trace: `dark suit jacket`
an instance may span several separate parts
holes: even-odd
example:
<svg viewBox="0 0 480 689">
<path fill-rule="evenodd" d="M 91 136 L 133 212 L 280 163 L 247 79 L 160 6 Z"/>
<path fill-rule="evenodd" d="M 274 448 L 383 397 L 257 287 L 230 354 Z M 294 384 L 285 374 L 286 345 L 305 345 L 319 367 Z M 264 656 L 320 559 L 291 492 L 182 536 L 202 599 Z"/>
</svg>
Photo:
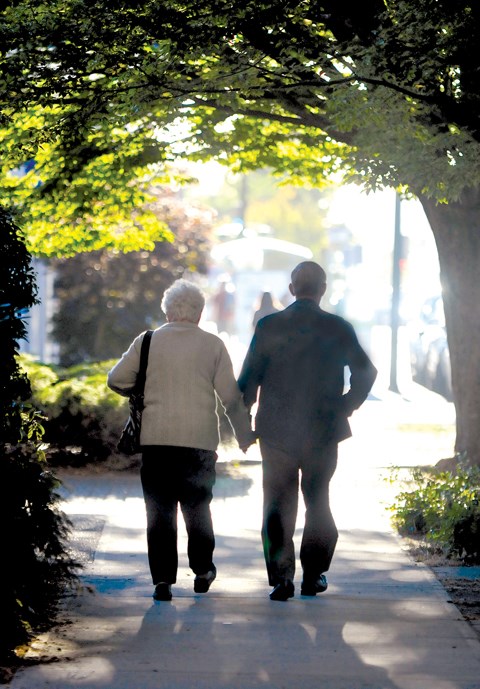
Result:
<svg viewBox="0 0 480 689">
<path fill-rule="evenodd" d="M 365 401 L 376 377 L 377 371 L 360 345 L 352 326 L 342 318 L 324 311 L 312 300 L 302 299 L 296 301 L 283 311 L 261 319 L 256 328 L 238 381 L 248 408 L 256 402 L 259 387 L 260 393 L 256 422 L 256 435 L 273 445 L 291 451 L 322 446 L 330 441 L 340 441 L 352 435 L 347 417 Z M 345 367 L 350 368 L 350 388 L 344 395 Z"/>
</svg>

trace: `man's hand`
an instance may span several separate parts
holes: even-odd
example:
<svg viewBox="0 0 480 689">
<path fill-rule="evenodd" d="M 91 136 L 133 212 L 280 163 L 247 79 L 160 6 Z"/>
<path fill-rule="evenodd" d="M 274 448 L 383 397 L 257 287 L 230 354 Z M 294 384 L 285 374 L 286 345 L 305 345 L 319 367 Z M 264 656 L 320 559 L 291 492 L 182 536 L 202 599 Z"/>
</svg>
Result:
<svg viewBox="0 0 480 689">
<path fill-rule="evenodd" d="M 256 442 L 256 437 L 252 437 L 252 439 L 247 443 L 243 443 L 239 445 L 240 449 L 245 455 L 250 446 L 255 444 Z"/>
</svg>

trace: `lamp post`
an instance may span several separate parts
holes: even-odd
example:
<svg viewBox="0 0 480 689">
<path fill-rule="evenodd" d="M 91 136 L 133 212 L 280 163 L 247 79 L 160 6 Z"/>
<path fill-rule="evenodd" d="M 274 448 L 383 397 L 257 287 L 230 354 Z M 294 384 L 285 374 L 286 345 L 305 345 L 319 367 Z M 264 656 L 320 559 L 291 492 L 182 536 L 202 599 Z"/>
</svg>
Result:
<svg viewBox="0 0 480 689">
<path fill-rule="evenodd" d="M 389 389 L 394 392 L 399 393 L 398 382 L 398 341 L 399 319 L 400 295 L 400 284 L 401 280 L 400 265 L 402 254 L 402 238 L 400 230 L 400 210 L 401 198 L 399 193 L 396 193 L 395 202 L 394 236 L 393 257 L 392 284 L 391 323 L 391 349 L 390 372 L 390 382 Z"/>
</svg>

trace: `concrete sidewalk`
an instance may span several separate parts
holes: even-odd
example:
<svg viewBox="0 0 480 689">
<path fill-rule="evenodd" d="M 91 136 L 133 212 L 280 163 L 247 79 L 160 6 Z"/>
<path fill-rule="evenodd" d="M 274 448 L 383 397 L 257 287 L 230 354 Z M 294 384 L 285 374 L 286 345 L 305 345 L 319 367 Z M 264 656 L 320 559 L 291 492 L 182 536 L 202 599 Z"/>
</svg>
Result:
<svg viewBox="0 0 480 689">
<path fill-rule="evenodd" d="M 423 414 L 432 414 L 431 405 L 413 410 L 409 402 L 387 395 L 384 400 L 369 400 L 354 418 L 354 439 L 342 443 L 339 466 L 332 484 L 332 507 L 341 534 L 326 593 L 313 599 L 299 595 L 301 573 L 297 573 L 297 596 L 285 603 L 269 601 L 259 534 L 261 515 L 261 469 L 253 448 L 249 464 L 220 466 L 212 511 L 217 539 L 215 559 L 219 575 L 208 594 L 193 593 L 193 576 L 187 568 L 185 534 L 182 526 L 179 539 L 180 569 L 172 603 L 153 603 L 145 549 L 145 514 L 138 477 L 118 475 L 81 477 L 70 474 L 64 479 L 68 497 L 65 507 L 77 525 L 77 545 L 85 558 L 84 592 L 68 601 L 66 615 L 70 621 L 38 639 L 32 652 L 57 662 L 46 662 L 17 672 L 10 689 L 364 689 L 480 689 L 480 639 L 464 620 L 428 568 L 411 560 L 390 528 L 385 505 L 392 499 L 393 489 L 385 480 L 390 464 L 429 463 L 424 439 L 408 441 L 392 427 L 392 418 L 418 419 Z M 432 439 L 428 448 L 438 460 L 439 444 L 449 442 L 448 437 Z M 440 405 L 433 418 L 445 415 L 446 424 L 451 408 Z M 297 536 L 301 533 L 303 514 L 300 507 Z"/>
</svg>

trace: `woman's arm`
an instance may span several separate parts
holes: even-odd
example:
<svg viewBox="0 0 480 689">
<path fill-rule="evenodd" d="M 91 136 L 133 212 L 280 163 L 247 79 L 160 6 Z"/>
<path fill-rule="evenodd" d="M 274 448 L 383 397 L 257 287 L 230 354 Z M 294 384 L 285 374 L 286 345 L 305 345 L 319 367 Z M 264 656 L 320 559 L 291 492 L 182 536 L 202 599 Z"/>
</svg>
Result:
<svg viewBox="0 0 480 689">
<path fill-rule="evenodd" d="M 140 361 L 141 344 L 143 339 L 143 332 L 131 344 L 127 351 L 123 353 L 121 358 L 107 374 L 107 384 L 109 388 L 123 396 L 129 396 L 135 385 L 139 369 Z"/>
</svg>

